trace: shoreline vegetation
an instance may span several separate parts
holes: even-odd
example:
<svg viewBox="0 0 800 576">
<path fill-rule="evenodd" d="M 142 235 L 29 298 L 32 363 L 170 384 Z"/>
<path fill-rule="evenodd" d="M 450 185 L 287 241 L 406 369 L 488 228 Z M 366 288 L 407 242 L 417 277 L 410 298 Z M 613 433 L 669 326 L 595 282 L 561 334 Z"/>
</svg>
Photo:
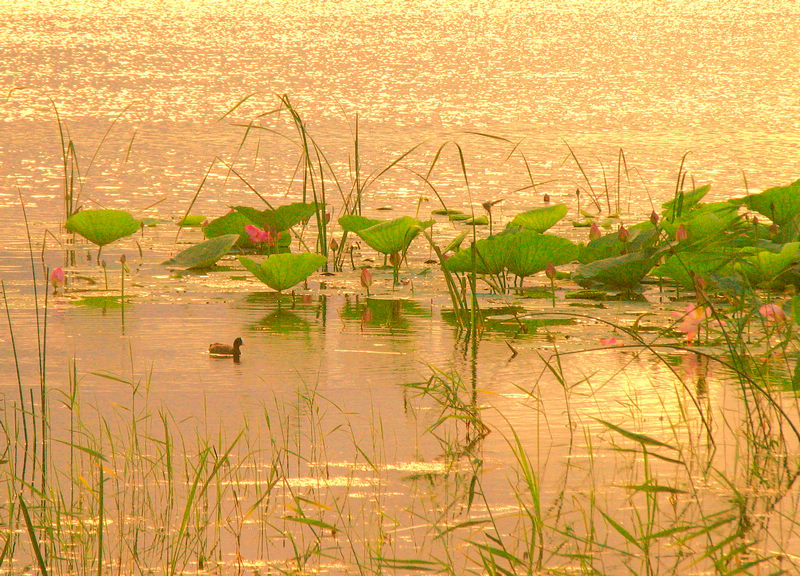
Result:
<svg viewBox="0 0 800 576">
<path fill-rule="evenodd" d="M 22 193 L 20 199 L 29 250 L 38 378 L 33 384 L 21 375 L 14 311 L 0 282 L 15 371 L 15 394 L 2 397 L 0 441 L 0 571 L 12 574 L 133 574 L 137 573 L 370 574 L 792 574 L 800 569 L 798 473 L 800 359 L 797 332 L 800 309 L 800 180 L 730 200 L 705 202 L 711 185 L 696 185 L 681 160 L 672 197 L 645 215 L 622 214 L 621 184 L 628 176 L 627 160 L 620 150 L 615 178 L 594 186 L 574 150 L 566 146 L 583 179 L 576 193 L 577 209 L 552 200 L 530 176 L 530 187 L 540 203 L 505 219 L 496 217 L 501 198 L 474 205 L 464 150 L 455 141 L 442 144 L 415 177 L 438 207 L 425 214 L 422 201 L 397 218 L 377 218 L 372 186 L 391 171 L 402 170 L 416 146 L 369 175 L 360 166 L 358 119 L 347 174 L 339 174 L 287 96 L 273 110 L 244 125 L 240 150 L 258 131 L 277 131 L 264 118 L 287 117 L 298 156 L 288 202 L 273 205 L 230 163 L 225 170 L 253 191 L 254 205 L 235 204 L 221 217 L 194 213 L 209 172 L 177 219 L 171 257 L 160 265 L 179 272 L 165 282 L 177 282 L 186 269 L 213 275 L 230 268 L 278 292 L 277 305 L 291 307 L 300 284 L 304 296 L 325 298 L 325 284 L 337 277 L 357 299 L 358 314 L 377 313 L 369 299 L 414 299 L 417 290 L 438 295 L 449 305 L 438 312 L 462 345 L 468 370 L 431 365 L 421 382 L 396 381 L 403 391 L 402 412 L 420 450 L 415 460 L 395 461 L 397 437 L 386 435 L 381 413 L 353 414 L 308 383 L 300 384 L 294 403 L 274 398 L 234 428 L 180 420 L 150 397 L 150 374 L 125 376 L 96 372 L 72 359 L 56 385 L 47 346 L 51 300 L 73 301 L 79 277 L 93 276 L 99 297 L 119 307 L 124 332 L 126 306 L 135 305 L 135 271 L 125 254 L 109 266 L 102 256 L 105 245 L 174 224 L 121 211 L 83 206 L 78 154 L 60 118 L 65 228 L 57 233 L 30 230 Z M 527 381 L 513 383 L 515 407 L 536 423 L 536 442 L 519 434 L 519 423 L 501 409 L 477 377 L 478 348 L 500 323 L 512 363 L 521 353 L 538 369 Z M 660 376 L 644 383 L 653 399 L 620 398 L 631 414 L 621 423 L 576 401 L 600 393 L 597 382 L 575 370 L 577 361 L 619 363 L 613 378 L 625 378 L 626 365 L 646 360 L 660 366 Z M 604 324 L 612 336 L 565 347 L 555 338 L 546 346 L 522 346 L 529 329 L 556 335 L 562 323 Z M 455 157 L 469 212 L 446 206 L 433 173 L 449 154 Z M 112 406 L 91 404 L 81 388 L 83 370 L 125 388 L 127 399 Z M 615 307 L 630 301 L 653 305 L 634 319 L 614 315 Z M 63 266 L 45 266 L 48 234 L 63 248 Z M 660 417 L 662 434 L 642 433 L 642 423 Z M 88 265 L 75 256 L 88 245 L 97 246 Z M 415 267 L 425 268 L 426 287 L 414 287 Z M 178 252 L 179 237 L 204 237 Z M 604 306 L 611 314 L 593 313 L 591 306 Z M 673 409 L 654 414 L 660 403 Z"/>
</svg>

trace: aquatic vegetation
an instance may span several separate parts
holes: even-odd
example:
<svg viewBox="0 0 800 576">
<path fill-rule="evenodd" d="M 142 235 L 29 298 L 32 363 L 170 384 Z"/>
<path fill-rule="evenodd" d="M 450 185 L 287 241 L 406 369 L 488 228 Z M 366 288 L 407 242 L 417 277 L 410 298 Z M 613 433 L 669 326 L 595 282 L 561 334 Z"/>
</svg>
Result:
<svg viewBox="0 0 800 576">
<path fill-rule="evenodd" d="M 243 256 L 239 256 L 239 262 L 256 277 L 269 287 L 280 292 L 288 289 L 305 280 L 315 271 L 325 264 L 327 260 L 324 256 L 312 253 L 306 253 L 296 254 L 286 253 L 272 255 L 259 263 Z"/>
<path fill-rule="evenodd" d="M 121 210 L 83 210 L 72 215 L 65 221 L 65 228 L 82 236 L 99 247 L 98 254 L 98 261 L 102 247 L 124 237 L 129 236 L 141 229 L 141 221 L 133 218 L 129 213 Z"/>
<path fill-rule="evenodd" d="M 196 245 L 190 247 L 182 251 L 172 258 L 163 262 L 162 265 L 170 268 L 189 269 L 199 269 L 208 268 L 212 266 L 222 257 L 227 254 L 234 245 L 239 239 L 239 234 L 229 234 L 212 238 Z"/>
</svg>

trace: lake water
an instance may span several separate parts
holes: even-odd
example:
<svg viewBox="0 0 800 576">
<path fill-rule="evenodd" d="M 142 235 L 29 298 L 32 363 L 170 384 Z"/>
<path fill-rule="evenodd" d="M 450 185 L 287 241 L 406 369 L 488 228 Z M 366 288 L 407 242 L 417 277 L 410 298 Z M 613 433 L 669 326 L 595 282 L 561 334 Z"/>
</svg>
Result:
<svg viewBox="0 0 800 576">
<path fill-rule="evenodd" d="M 608 487 L 638 483 L 633 464 L 609 452 L 593 457 L 593 434 L 608 433 L 596 417 L 648 434 L 689 442 L 702 436 L 703 418 L 722 418 L 721 451 L 709 457 L 720 470 L 737 469 L 728 416 L 741 407 L 722 370 L 700 375 L 693 359 L 680 352 L 661 358 L 632 349 L 581 352 L 618 333 L 596 318 L 626 324 L 649 312 L 642 325 L 663 326 L 678 307 L 654 288 L 647 291 L 648 302 L 625 302 L 601 309 L 552 308 L 549 300 L 483 295 L 486 306 L 520 305 L 527 319 L 552 320 L 525 333 L 511 314 L 504 314 L 475 347 L 441 313 L 450 305 L 423 241 L 417 239 L 403 287 L 392 288 L 390 271 L 376 271 L 375 299 L 366 300 L 355 272 L 315 278 L 293 298 L 277 299 L 240 268 L 174 277 L 158 263 L 201 237 L 195 229 L 182 232 L 176 247 L 176 226 L 209 171 L 192 213 L 216 218 L 238 203 L 261 206 L 251 187 L 275 205 L 299 200 L 296 136 L 286 114 L 265 116 L 286 93 L 349 191 L 357 117 L 361 177 L 376 172 L 418 144 L 405 161 L 370 188 L 363 213 L 378 217 L 426 214 L 440 203 L 419 178 L 444 142 L 457 142 L 463 151 L 470 185 L 465 187 L 454 147 L 447 147 L 430 180 L 446 205 L 464 210 L 501 197 L 494 216 L 501 222 L 521 210 L 541 205 L 544 194 L 571 207 L 559 231 L 584 240 L 585 229 L 572 229 L 579 187 L 584 210 L 595 193 L 604 212 L 621 207 L 623 220 L 641 218 L 672 196 L 682 156 L 696 184 L 712 183 L 710 198 L 723 198 L 789 183 L 800 175 L 800 100 L 798 92 L 800 5 L 794 2 L 639 1 L 263 2 L 0 2 L 0 25 L 0 262 L 25 389 L 38 390 L 36 322 L 27 239 L 19 201 L 24 199 L 36 256 L 52 267 L 65 264 L 62 159 L 55 108 L 76 149 L 81 176 L 78 203 L 86 208 L 116 208 L 163 221 L 103 250 L 108 273 L 86 259 L 95 249 L 81 246 L 69 267 L 70 291 L 48 300 L 48 385 L 66 390 L 70 361 L 76 362 L 85 401 L 106 415 L 128 402 L 131 390 L 117 379 L 147 382 L 154 411 L 167 406 L 179 429 L 234 429 L 279 406 L 297 407 L 286 434 L 313 435 L 300 414 L 312 390 L 329 404 L 319 429 L 349 428 L 351 436 L 322 443 L 336 478 L 346 477 L 367 443 L 380 452 L 379 482 L 351 497 L 384 499 L 382 511 L 395 522 L 396 555 L 433 555 L 414 531 L 431 520 L 405 500 L 419 488 L 408 474 L 441 474 L 441 445 L 424 433 L 437 409 L 427 405 L 415 413 L 406 384 L 425 381 L 435 369 L 456 371 L 475 394 L 491 433 L 480 446 L 482 505 L 510 518 L 518 503 L 506 492 L 516 461 L 508 436 L 511 425 L 539 469 L 544 508 L 551 514 L 571 491 L 583 496 L 589 477 L 611 509 L 628 501 Z M 0 329 L 0 393 L 7 408 L 19 398 L 9 331 Z M 132 267 L 126 290 L 133 298 L 124 310 L 80 298 L 118 289 L 121 253 Z M 207 345 L 239 336 L 246 342 L 240 364 L 208 358 Z M 566 388 L 543 362 L 555 349 L 562 353 Z M 235 566 L 233 537 L 225 536 L 220 554 L 226 566 Z M 703 409 L 689 412 L 683 381 L 701 397 Z M 573 501 L 565 507 L 573 531 L 584 508 Z M 779 549 L 796 553 L 800 544 L 790 528 Z M 453 236 L 460 228 L 440 218 L 436 226 L 441 237 Z M 332 182 L 328 195 L 336 220 L 343 203 Z M 262 549 L 251 534 L 243 555 L 254 560 Z M 726 499 L 711 492 L 709 510 L 724 509 Z M 292 477 L 298 483 L 315 465 L 310 458 Z M 68 414 L 54 408 L 54 437 Z M 334 559 L 324 558 L 321 570 L 344 572 Z M 355 263 L 381 264 L 367 249 Z M 617 172 L 622 149 L 628 171 Z M 590 187 L 566 145 L 573 149 Z"/>
</svg>

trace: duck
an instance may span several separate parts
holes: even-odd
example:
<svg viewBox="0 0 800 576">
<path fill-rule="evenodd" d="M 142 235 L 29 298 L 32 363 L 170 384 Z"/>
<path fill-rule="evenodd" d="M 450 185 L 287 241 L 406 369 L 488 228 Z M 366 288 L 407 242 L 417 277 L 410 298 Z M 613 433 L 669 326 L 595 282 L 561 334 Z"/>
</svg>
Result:
<svg viewBox="0 0 800 576">
<path fill-rule="evenodd" d="M 230 345 L 219 343 L 212 343 L 209 347 L 208 351 L 210 356 L 219 357 L 233 357 L 235 361 L 238 360 L 241 354 L 240 349 L 243 343 L 242 338 L 238 336 L 234 341 L 232 346 Z"/>
</svg>

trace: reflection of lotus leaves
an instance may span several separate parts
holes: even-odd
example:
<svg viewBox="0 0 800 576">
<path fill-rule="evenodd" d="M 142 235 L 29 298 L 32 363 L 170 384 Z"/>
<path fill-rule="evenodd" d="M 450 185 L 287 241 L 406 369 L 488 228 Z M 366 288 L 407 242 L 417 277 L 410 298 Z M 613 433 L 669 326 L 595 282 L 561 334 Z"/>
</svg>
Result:
<svg viewBox="0 0 800 576">
<path fill-rule="evenodd" d="M 341 316 L 346 319 L 358 321 L 365 325 L 390 328 L 395 330 L 406 331 L 411 329 L 411 324 L 406 316 L 431 317 L 431 311 L 413 300 L 401 299 L 386 299 L 368 298 L 365 302 L 350 302 L 341 309 Z"/>
<path fill-rule="evenodd" d="M 480 312 L 485 335 L 499 334 L 505 337 L 517 337 L 535 334 L 540 327 L 561 326 L 573 325 L 577 323 L 577 319 L 560 316 L 549 317 L 542 314 L 531 315 L 531 312 L 520 306 L 510 306 L 501 308 L 483 309 Z M 442 310 L 442 317 L 447 323 L 456 326 L 460 325 L 453 310 Z"/>
<path fill-rule="evenodd" d="M 289 334 L 301 332 L 309 332 L 311 328 L 311 324 L 294 313 L 287 310 L 281 309 L 265 316 L 251 327 L 254 330 L 280 334 Z"/>
<path fill-rule="evenodd" d="M 122 304 L 120 296 L 87 296 L 82 298 L 72 301 L 73 304 L 83 306 L 90 308 L 98 308 L 102 309 L 113 308 L 121 308 Z M 125 300 L 127 306 L 130 302 L 130 298 L 126 297 Z"/>
</svg>

